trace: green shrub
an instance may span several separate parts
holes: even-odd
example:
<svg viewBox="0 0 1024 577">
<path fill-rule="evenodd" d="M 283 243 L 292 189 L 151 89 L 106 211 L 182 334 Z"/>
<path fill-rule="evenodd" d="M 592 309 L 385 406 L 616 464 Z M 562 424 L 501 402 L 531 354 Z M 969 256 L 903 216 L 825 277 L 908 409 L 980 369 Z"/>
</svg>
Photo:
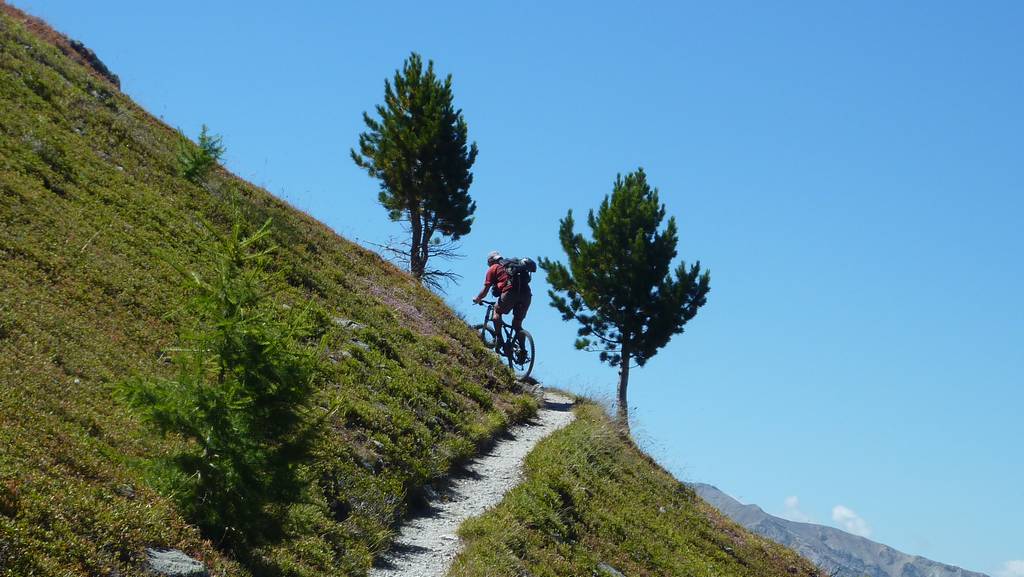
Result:
<svg viewBox="0 0 1024 577">
<path fill-rule="evenodd" d="M 280 538 L 285 508 L 300 499 L 305 486 L 299 466 L 308 454 L 315 428 L 305 416 L 319 371 L 316 350 L 307 344 L 315 327 L 306 311 L 294 313 L 278 304 L 274 297 L 282 285 L 281 277 L 265 270 L 273 248 L 262 247 L 269 233 L 269 222 L 247 237 L 237 223 L 229 236 L 216 239 L 215 269 L 208 275 L 190 274 L 195 294 L 186 313 L 195 316 L 194 327 L 183 336 L 183 345 L 175 358 L 179 371 L 175 380 L 134 379 L 123 385 L 124 396 L 164 433 L 178 434 L 190 441 L 187 450 L 172 457 L 177 474 L 164 475 L 185 511 L 207 536 L 237 550 L 239 546 L 271 542 Z"/>
<path fill-rule="evenodd" d="M 182 176 L 195 183 L 201 183 L 219 161 L 225 151 L 222 141 L 222 137 L 218 135 L 210 135 L 207 126 L 203 124 L 198 140 L 198 146 L 194 146 L 190 143 L 183 143 L 178 158 Z"/>
</svg>

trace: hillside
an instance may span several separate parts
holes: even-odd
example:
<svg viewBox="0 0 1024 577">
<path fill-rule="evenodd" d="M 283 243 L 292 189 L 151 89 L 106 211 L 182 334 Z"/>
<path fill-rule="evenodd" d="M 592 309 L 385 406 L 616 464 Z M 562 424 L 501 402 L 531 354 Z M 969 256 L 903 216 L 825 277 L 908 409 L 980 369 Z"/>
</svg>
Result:
<svg viewBox="0 0 1024 577">
<path fill-rule="evenodd" d="M 390 547 L 407 512 L 420 508 L 459 465 L 536 411 L 536 399 L 527 395 L 450 309 L 402 272 L 267 193 L 219 168 L 200 185 L 183 178 L 177 162 L 181 148 L 195 146 L 120 93 L 115 76 L 90 51 L 0 2 L 0 463 L 0 574 L 7 576 L 127 576 L 144 574 L 146 547 L 177 548 L 205 563 L 211 575 L 361 575 Z M 276 250 L 271 267 L 288 281 L 280 297 L 283 306 L 314 302 L 326 376 L 316 394 L 314 418 L 327 420 L 304 472 L 309 483 L 303 500 L 279 513 L 285 521 L 282 539 L 229 555 L 214 535 L 203 537 L 167 492 L 161 461 L 190 447 L 179 438 L 161 436 L 120 400 L 116 386 L 134 376 L 173 376 L 172 357 L 188 322 L 183 306 L 190 292 L 181 271 L 209 271 L 212 228 L 224 234 L 238 217 L 256 227 L 270 218 Z M 459 575 L 535 574 L 591 576 L 607 562 L 629 575 L 815 575 L 815 570 L 791 552 L 752 535 L 723 518 L 619 436 L 597 408 L 585 406 L 578 423 L 543 444 L 527 461 L 528 482 L 495 510 L 464 528 L 469 547 L 453 571 Z"/>
<path fill-rule="evenodd" d="M 144 546 L 177 547 L 203 559 L 217 572 L 244 572 L 189 527 L 169 500 L 153 491 L 152 459 L 178 449 L 175 439 L 162 439 L 114 398 L 112 386 L 133 375 L 171 375 L 167 358 L 177 341 L 185 282 L 176 269 L 207 270 L 210 239 L 199 219 L 226 231 L 236 210 L 254 224 L 271 218 L 278 251 L 275 263 L 291 287 L 284 299 L 314 299 L 332 322 L 325 326 L 330 386 L 319 392 L 317 406 L 335 409 L 329 436 L 317 445 L 315 500 L 294 511 L 297 523 L 317 526 L 317 532 L 255 553 L 256 562 L 297 574 L 359 574 L 388 544 L 394 526 L 427 483 L 440 478 L 508 424 L 523 419 L 535 406 L 442 301 L 393 267 L 259 189 L 221 170 L 200 187 L 178 176 L 177 157 L 183 137 L 136 106 L 106 77 L 61 52 L 71 44 L 36 20 L 31 32 L 14 9 L 4 4 L 0 22 L 0 396 L 0 563 L 10 575 L 130 575 L 138 571 Z"/>
<path fill-rule="evenodd" d="M 709 577 L 818 576 L 824 574 L 796 553 L 749 532 L 722 515 L 619 435 L 617 428 L 602 409 L 591 403 L 577 409 L 577 421 L 541 442 L 525 461 L 526 481 L 511 492 L 497 508 L 464 524 L 459 533 L 468 544 L 449 574 L 455 577 L 514 577 L 524 575 L 538 577 L 705 576 Z"/>
<path fill-rule="evenodd" d="M 743 505 L 713 486 L 704 484 L 694 484 L 693 489 L 705 500 L 734 521 L 756 533 L 793 549 L 838 577 L 913 577 L 917 576 L 940 577 L 987 577 L 983 574 L 973 572 L 920 557 L 906 554 L 879 543 L 830 527 L 809 523 L 795 522 L 769 515 L 755 505 Z"/>
</svg>

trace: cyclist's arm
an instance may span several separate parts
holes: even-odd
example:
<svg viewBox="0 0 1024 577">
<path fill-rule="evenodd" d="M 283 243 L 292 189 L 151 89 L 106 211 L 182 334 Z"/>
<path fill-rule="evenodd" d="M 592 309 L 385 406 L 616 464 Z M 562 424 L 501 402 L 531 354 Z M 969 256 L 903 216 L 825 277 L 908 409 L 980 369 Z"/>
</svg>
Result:
<svg viewBox="0 0 1024 577">
<path fill-rule="evenodd" d="M 489 289 L 496 281 L 494 271 L 496 267 L 490 266 L 485 276 L 485 280 L 483 288 L 477 296 L 472 302 L 479 304 L 482 299 L 486 296 Z"/>
<path fill-rule="evenodd" d="M 479 303 L 487 294 L 491 284 L 485 281 L 483 288 L 477 296 L 472 300 L 476 303 Z"/>
</svg>

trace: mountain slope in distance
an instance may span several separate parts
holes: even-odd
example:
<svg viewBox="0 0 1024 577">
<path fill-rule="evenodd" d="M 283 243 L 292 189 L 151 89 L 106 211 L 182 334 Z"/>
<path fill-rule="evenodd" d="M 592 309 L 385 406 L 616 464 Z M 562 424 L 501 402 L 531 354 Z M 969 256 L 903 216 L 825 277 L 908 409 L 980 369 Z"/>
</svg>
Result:
<svg viewBox="0 0 1024 577">
<path fill-rule="evenodd" d="M 837 577 L 981 577 L 986 575 L 930 560 L 919 556 L 908 555 L 883 544 L 830 527 L 815 524 L 796 522 L 769 515 L 755 505 L 744 505 L 712 485 L 696 483 L 691 485 L 702 498 L 734 521 L 748 529 L 794 550 Z"/>
</svg>

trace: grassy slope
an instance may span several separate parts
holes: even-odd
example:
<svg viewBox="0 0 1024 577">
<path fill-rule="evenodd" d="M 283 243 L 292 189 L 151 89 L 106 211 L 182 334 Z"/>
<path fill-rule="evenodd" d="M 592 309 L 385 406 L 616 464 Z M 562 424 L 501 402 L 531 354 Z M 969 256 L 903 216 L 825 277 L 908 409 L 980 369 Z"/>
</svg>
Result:
<svg viewBox="0 0 1024 577">
<path fill-rule="evenodd" d="M 602 409 L 589 404 L 577 409 L 577 421 L 540 443 L 526 460 L 527 480 L 508 495 L 500 505 L 483 516 L 466 522 L 459 532 L 468 545 L 451 570 L 449 576 L 531 577 L 613 577 L 597 568 L 604 563 L 630 577 L 649 576 L 739 577 L 790 576 L 815 576 L 819 574 L 811 564 L 792 551 L 750 533 L 722 516 L 634 447 L 621 439 Z"/>
<path fill-rule="evenodd" d="M 220 170 L 201 188 L 178 177 L 175 159 L 183 138 L 135 105 L 108 82 L 57 49 L 52 30 L 28 31 L 17 12 L 0 2 L 0 575 L 137 575 L 144 546 L 175 546 L 205 560 L 217 574 L 245 574 L 252 570 L 228 558 L 181 518 L 172 501 L 156 493 L 152 459 L 179 449 L 176 440 L 157 437 L 112 396 L 112 385 L 133 374 L 170 374 L 164 352 L 175 345 L 183 283 L 173 266 L 203 270 L 208 239 L 199 219 L 226 230 L 234 209 L 256 224 L 272 216 L 280 251 L 276 264 L 293 287 L 287 299 L 315 299 L 329 315 L 356 320 L 362 327 L 330 326 L 330 385 L 317 398 L 320 407 L 341 406 L 318 448 L 312 501 L 290 511 L 293 526 L 317 529 L 314 533 L 259 552 L 270 564 L 297 574 L 360 574 L 388 541 L 390 527 L 425 483 L 441 476 L 505 425 L 530 413 L 532 401 L 516 391 L 510 378 L 441 301 L 375 255 L 352 244 L 263 191 Z"/>
<path fill-rule="evenodd" d="M 201 188 L 177 177 L 175 159 L 181 137 L 134 105 L 103 79 L 53 48 L 67 43 L 40 23 L 31 34 L 16 17 L 0 16 L 0 494 L 0 575 L 136 575 L 143 546 L 173 546 L 205 560 L 217 575 L 248 573 L 183 521 L 172 502 L 155 492 L 150 461 L 177 449 L 176 440 L 158 438 L 112 397 L 110 385 L 129 375 L 169 372 L 163 352 L 174 345 L 182 283 L 173 267 L 204 268 L 206 236 L 197 222 L 201 218 L 225 228 L 234 204 L 255 223 L 273 217 L 282 253 L 277 263 L 293 286 L 289 299 L 313 298 L 332 315 L 359 321 L 364 327 L 331 329 L 332 385 L 321 392 L 320 406 L 342 406 L 317 452 L 315 498 L 291 512 L 292 523 L 317 531 L 262 552 L 276 566 L 297 574 L 359 574 L 388 542 L 388 528 L 422 484 L 441 475 L 507 422 L 524 417 L 531 405 L 443 303 L 372 254 L 352 245 L 263 191 L 222 172 Z M 529 480 L 494 511 L 463 528 L 469 546 L 452 572 L 456 575 L 591 575 L 603 561 L 630 575 L 809 575 L 814 571 L 792 553 L 762 541 L 723 519 L 632 447 L 621 442 L 599 410 L 586 405 L 577 423 L 545 442 L 528 458 Z"/>
</svg>

